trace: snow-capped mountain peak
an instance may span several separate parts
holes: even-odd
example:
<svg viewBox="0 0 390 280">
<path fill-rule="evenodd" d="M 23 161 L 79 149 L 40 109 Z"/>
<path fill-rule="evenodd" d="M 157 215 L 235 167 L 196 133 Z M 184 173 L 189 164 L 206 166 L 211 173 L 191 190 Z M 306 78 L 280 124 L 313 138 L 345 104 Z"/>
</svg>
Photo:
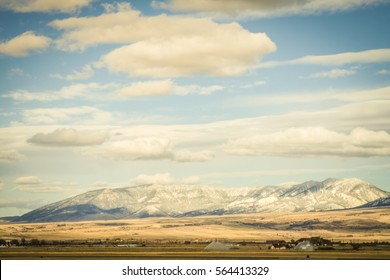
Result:
<svg viewBox="0 0 390 280">
<path fill-rule="evenodd" d="M 353 177 L 352 179 L 328 179 L 322 182 L 312 181 L 297 184 L 293 183 L 270 186 L 247 188 L 215 188 L 203 186 L 179 184 L 164 185 L 160 184 L 136 186 L 121 188 L 108 188 L 91 191 L 45 206 L 19 217 L 17 221 L 35 222 L 104 219 L 121 219 L 139 217 L 168 217 L 240 213 L 318 211 L 353 208 L 388 196 L 388 193 L 368 183 Z"/>
</svg>

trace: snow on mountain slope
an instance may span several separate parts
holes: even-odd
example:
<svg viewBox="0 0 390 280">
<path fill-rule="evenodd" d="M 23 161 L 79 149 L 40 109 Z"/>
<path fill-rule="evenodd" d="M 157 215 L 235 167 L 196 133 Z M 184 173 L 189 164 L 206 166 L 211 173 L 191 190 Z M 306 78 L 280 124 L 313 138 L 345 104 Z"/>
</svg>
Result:
<svg viewBox="0 0 390 280">
<path fill-rule="evenodd" d="M 276 186 L 269 186 L 249 188 L 215 188 L 200 186 L 179 184 L 171 185 L 145 185 L 132 187 L 94 190 L 34 210 L 14 220 L 16 221 L 35 222 L 110 219 L 121 219 L 139 217 L 167 217 L 205 215 L 236 213 L 317 211 L 352 208 L 386 197 L 387 193 L 368 183 L 357 179 L 328 179 L 322 182 L 310 181 L 299 184 L 284 184 Z"/>
</svg>

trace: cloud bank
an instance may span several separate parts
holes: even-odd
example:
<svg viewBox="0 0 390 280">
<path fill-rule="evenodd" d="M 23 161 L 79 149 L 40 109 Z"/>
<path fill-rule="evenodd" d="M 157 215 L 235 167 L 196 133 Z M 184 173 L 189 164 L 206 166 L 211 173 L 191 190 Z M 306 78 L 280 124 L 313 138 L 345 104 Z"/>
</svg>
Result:
<svg viewBox="0 0 390 280">
<path fill-rule="evenodd" d="M 321 127 L 302 127 L 300 128 L 291 128 L 284 131 L 245 138 L 241 138 L 230 141 L 222 147 L 228 154 L 246 156 L 280 156 L 284 157 L 327 156 L 358 157 L 381 156 L 390 156 L 390 134 L 384 131 L 373 131 L 362 128 L 355 128 L 348 134 L 335 132 Z"/>
</svg>

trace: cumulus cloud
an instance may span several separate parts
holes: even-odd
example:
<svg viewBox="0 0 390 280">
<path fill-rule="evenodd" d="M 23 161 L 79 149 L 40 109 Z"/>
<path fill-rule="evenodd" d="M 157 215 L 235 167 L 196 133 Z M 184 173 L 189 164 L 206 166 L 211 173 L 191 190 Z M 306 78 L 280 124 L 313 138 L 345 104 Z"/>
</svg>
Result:
<svg viewBox="0 0 390 280">
<path fill-rule="evenodd" d="M 268 134 L 259 135 L 251 137 L 232 140 L 223 145 L 223 149 L 229 154 L 234 155 L 257 156 L 280 156 L 284 157 L 307 156 L 333 156 L 356 157 L 385 156 L 390 156 L 390 134 L 384 131 L 373 131 L 362 128 L 355 128 L 349 134 L 332 131 L 322 127 L 302 127 L 300 128 L 291 128 L 286 130 Z"/>
<path fill-rule="evenodd" d="M 388 2 L 385 0 L 346 0 L 340 1 L 334 0 L 330 1 L 316 0 L 297 0 L 293 1 L 289 0 L 270 1 L 266 0 L 213 0 L 209 1 L 201 0 L 166 0 L 164 1 L 153 1 L 153 7 L 163 9 L 182 12 L 195 12 L 219 14 L 237 17 L 238 16 L 246 16 L 269 17 L 300 14 L 314 14 L 322 12 L 334 12 L 351 10 L 351 9 Z"/>
<path fill-rule="evenodd" d="M 207 33 L 202 36 L 193 36 L 166 38 L 153 39 L 137 42 L 133 44 L 119 48 L 109 53 L 102 58 L 103 63 L 113 72 L 124 72 L 131 76 L 172 77 L 195 75 L 230 76 L 239 75 L 243 74 L 249 67 L 256 64 L 262 56 L 275 50 L 275 46 L 269 38 L 264 33 L 252 34 L 242 30 L 240 26 L 232 26 L 231 30 L 215 30 L 215 34 L 211 34 L 212 29 L 205 27 Z"/>
<path fill-rule="evenodd" d="M 17 151 L 15 150 L 0 150 L 0 162 L 6 162 L 19 161 L 25 158 L 24 157 L 24 156 Z"/>
<path fill-rule="evenodd" d="M 223 24 L 215 22 L 207 18 L 195 18 L 173 17 L 162 15 L 150 17 L 142 16 L 139 11 L 133 10 L 129 4 L 121 3 L 116 6 L 110 5 L 102 15 L 95 17 L 74 17 L 50 22 L 51 26 L 64 31 L 63 36 L 56 42 L 59 48 L 70 51 L 81 50 L 97 44 L 118 43 L 129 44 L 114 50 L 102 57 L 101 63 L 113 72 L 124 72 L 134 76 L 143 76 L 164 77 L 183 76 L 196 74 L 221 76 L 242 74 L 251 66 L 255 64 L 265 55 L 276 50 L 275 44 L 263 33 L 252 33 L 246 30 L 236 23 Z"/>
<path fill-rule="evenodd" d="M 184 178 L 179 179 L 175 178 L 169 173 L 156 173 L 158 174 L 151 175 L 141 174 L 134 178 L 130 180 L 130 184 L 131 183 L 135 185 L 154 184 L 164 184 L 162 185 L 169 184 L 179 183 L 184 184 L 197 184 L 200 182 L 200 178 L 197 176 L 192 176 Z"/>
<path fill-rule="evenodd" d="M 5 9 L 23 13 L 32 12 L 51 12 L 55 11 L 60 12 L 72 12 L 88 5 L 95 0 L 66 0 L 68 1 L 48 0 L 0 0 L 0 9 Z"/>
<path fill-rule="evenodd" d="M 180 162 L 202 162 L 211 160 L 214 156 L 212 152 L 208 151 L 200 151 L 176 150 L 170 139 L 157 137 L 139 137 L 131 140 L 119 140 L 105 143 L 98 147 L 84 151 L 84 154 L 97 157 L 101 157 L 116 160 L 156 160 L 167 159 Z"/>
<path fill-rule="evenodd" d="M 68 147 L 76 146 L 82 146 L 99 145 L 103 143 L 108 140 L 109 136 L 107 132 L 103 131 L 79 131 L 72 128 L 61 128 L 49 133 L 39 133 L 34 135 L 26 141 L 37 145 L 48 146 Z"/>
<path fill-rule="evenodd" d="M 355 64 L 378 63 L 390 62 L 390 49 L 373 49 L 357 52 L 346 52 L 337 54 L 323 55 L 315 55 L 305 56 L 297 59 L 285 61 L 270 61 L 257 66 L 259 68 L 265 68 L 281 66 L 290 65 L 317 65 L 338 66 L 355 63 Z"/>
<path fill-rule="evenodd" d="M 127 87 L 123 87 L 117 90 L 117 93 L 120 97 L 129 98 L 145 96 L 159 96 L 178 95 L 182 96 L 192 94 L 206 95 L 224 89 L 224 87 L 216 85 L 204 87 L 197 85 L 189 85 L 181 86 L 176 84 L 171 80 L 154 80 L 152 81 L 136 82 Z"/>
<path fill-rule="evenodd" d="M 29 185 L 41 184 L 43 182 L 36 176 L 27 176 L 25 177 L 20 177 L 14 180 L 14 183 L 22 185 L 30 184 Z"/>
<path fill-rule="evenodd" d="M 113 119 L 111 113 L 103 111 L 99 109 L 93 107 L 87 106 L 82 106 L 80 107 L 56 108 L 40 108 L 24 110 L 22 114 L 24 123 L 31 124 L 53 124 L 66 123 L 76 121 L 79 123 L 88 122 L 101 123 L 99 124 L 105 123 Z"/>
<path fill-rule="evenodd" d="M 171 152 L 171 144 L 168 139 L 158 138 L 148 138 L 139 138 L 131 140 L 124 140 L 106 143 L 106 144 L 96 149 L 91 150 L 85 153 L 92 155 L 117 160 L 130 160 L 153 159 L 159 159 L 170 158 Z"/>
<path fill-rule="evenodd" d="M 51 39 L 45 36 L 35 35 L 32 31 L 28 31 L 7 41 L 0 42 L 0 54 L 17 57 L 23 57 L 28 55 L 32 51 L 40 51 L 46 49 L 51 43 Z"/>
</svg>

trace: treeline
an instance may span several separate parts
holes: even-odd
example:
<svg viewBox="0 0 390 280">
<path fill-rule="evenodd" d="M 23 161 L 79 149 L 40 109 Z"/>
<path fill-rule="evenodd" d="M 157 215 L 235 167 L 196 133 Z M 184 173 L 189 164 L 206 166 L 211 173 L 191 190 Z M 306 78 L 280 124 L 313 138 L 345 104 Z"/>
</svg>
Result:
<svg viewBox="0 0 390 280">
<path fill-rule="evenodd" d="M 109 239 L 101 240 L 90 240 L 92 239 L 84 240 L 57 240 L 35 239 L 37 238 L 31 239 L 27 239 L 23 238 L 21 239 L 0 239 L 0 246 L 8 246 L 6 247 L 15 246 L 107 246 L 112 245 L 114 246 L 123 243 L 123 241 L 119 242 L 118 240 Z M 146 242 L 137 242 L 133 241 L 132 243 L 140 244 L 141 245 Z"/>
<path fill-rule="evenodd" d="M 20 239 L 9 239 L 11 240 L 0 239 L 0 246 L 37 246 L 58 245 L 62 246 L 77 245 L 89 245 L 102 244 L 102 242 L 100 241 L 90 242 L 86 241 L 60 240 L 53 240 L 37 239 L 33 239 L 27 240 L 24 238 Z"/>
</svg>

